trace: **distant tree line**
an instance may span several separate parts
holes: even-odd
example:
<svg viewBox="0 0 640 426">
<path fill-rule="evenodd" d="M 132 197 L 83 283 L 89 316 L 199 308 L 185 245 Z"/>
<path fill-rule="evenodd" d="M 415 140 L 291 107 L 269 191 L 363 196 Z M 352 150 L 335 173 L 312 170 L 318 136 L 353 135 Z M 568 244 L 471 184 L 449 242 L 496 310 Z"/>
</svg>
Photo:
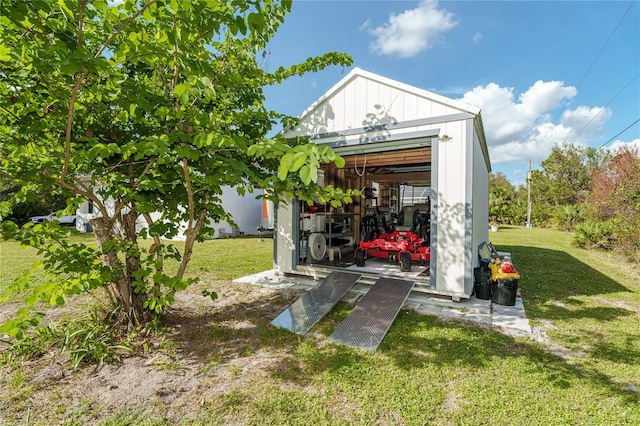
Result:
<svg viewBox="0 0 640 426">
<path fill-rule="evenodd" d="M 532 209 L 531 222 L 538 227 L 551 227 L 575 233 L 573 241 L 577 247 L 621 250 L 636 262 L 640 262 L 640 151 L 631 147 L 625 147 L 612 152 L 566 144 L 554 146 L 549 157 L 541 163 L 539 170 L 532 171 L 530 181 Z M 524 225 L 527 219 L 527 185 L 513 186 L 502 172 L 489 174 L 489 216 L 492 223 Z"/>
<path fill-rule="evenodd" d="M 14 184 L 0 176 L 0 203 L 14 197 L 19 197 L 23 201 L 14 207 L 6 217 L 0 217 L 0 220 L 6 220 L 14 222 L 21 226 L 28 222 L 30 217 L 35 216 L 40 216 L 55 213 L 60 210 L 64 210 L 67 206 L 67 196 L 61 192 L 53 193 L 37 193 L 27 190 L 22 185 Z"/>
</svg>

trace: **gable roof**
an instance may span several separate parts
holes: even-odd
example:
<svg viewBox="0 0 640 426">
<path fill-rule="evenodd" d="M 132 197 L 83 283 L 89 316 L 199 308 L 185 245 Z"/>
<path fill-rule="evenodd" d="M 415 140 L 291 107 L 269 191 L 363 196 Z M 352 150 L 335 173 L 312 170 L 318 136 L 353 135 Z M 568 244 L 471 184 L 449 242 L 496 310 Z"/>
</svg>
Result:
<svg viewBox="0 0 640 426">
<path fill-rule="evenodd" d="M 457 100 L 451 99 L 426 90 L 409 85 L 356 67 L 352 70 L 342 79 L 331 88 L 302 113 L 298 118 L 302 121 L 308 116 L 312 114 L 314 110 L 322 105 L 324 101 L 332 97 L 357 78 L 363 78 L 384 85 L 391 87 L 404 92 L 410 93 L 418 97 L 426 99 L 460 111 L 476 115 L 480 114 L 480 109 Z"/>
<path fill-rule="evenodd" d="M 434 137 L 427 133 L 435 131 L 431 126 L 436 124 L 473 118 L 475 130 L 488 170 L 491 168 L 480 108 L 422 89 L 360 69 L 356 67 L 318 99 L 299 116 L 299 125 L 281 130 L 281 134 L 287 137 L 299 135 L 308 137 L 318 143 L 326 143 L 333 147 L 349 145 L 376 143 L 381 150 L 380 142 L 391 143 L 400 139 L 415 139 L 418 144 L 421 139 Z"/>
</svg>

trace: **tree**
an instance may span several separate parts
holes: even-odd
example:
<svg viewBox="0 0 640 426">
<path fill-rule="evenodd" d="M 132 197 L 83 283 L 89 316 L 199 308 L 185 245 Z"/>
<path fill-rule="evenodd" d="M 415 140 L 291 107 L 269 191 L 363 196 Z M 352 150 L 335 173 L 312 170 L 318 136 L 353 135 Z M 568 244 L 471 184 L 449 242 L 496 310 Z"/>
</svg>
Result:
<svg viewBox="0 0 640 426">
<path fill-rule="evenodd" d="M 523 203 L 517 191 L 502 172 L 495 173 L 490 173 L 489 178 L 489 217 L 490 221 L 495 223 L 516 224 L 523 224 L 526 211 L 526 201 Z"/>
<path fill-rule="evenodd" d="M 541 163 L 542 170 L 532 174 L 532 193 L 536 202 L 556 206 L 570 205 L 583 203 L 590 187 L 591 179 L 591 171 L 598 160 L 594 150 L 565 143 L 561 145 L 555 145 L 549 157 Z"/>
<path fill-rule="evenodd" d="M 605 159 L 601 166 L 595 169 L 591 192 L 589 206 L 595 217 L 599 220 L 616 219 L 614 228 L 618 243 L 623 250 L 637 256 L 640 251 L 640 154 L 637 148 L 623 147 Z"/>
<path fill-rule="evenodd" d="M 602 153 L 592 148 L 581 147 L 571 144 L 564 143 L 553 147 L 550 156 L 541 163 L 541 170 L 533 170 L 531 180 L 531 195 L 533 207 L 532 212 L 533 221 L 541 227 L 550 224 L 554 218 L 557 223 L 559 219 L 558 215 L 563 216 L 565 207 L 569 206 L 584 205 L 590 190 L 593 171 L 604 159 Z"/>
<path fill-rule="evenodd" d="M 30 217 L 34 216 L 50 214 L 54 213 L 66 207 L 66 200 L 62 194 L 35 194 L 30 192 L 26 194 L 25 200 L 13 208 L 10 215 L 1 219 L 12 221 L 20 225 L 27 223 Z M 0 182 L 0 202 L 9 199 L 21 190 L 21 185 L 17 184 L 7 183 Z"/>
<path fill-rule="evenodd" d="M 194 282 L 183 278 L 195 243 L 214 234 L 207 221 L 232 221 L 220 203 L 221 187 L 234 185 L 241 195 L 262 187 L 276 203 L 284 196 L 310 201 L 314 196 L 338 206 L 356 192 L 317 186 L 317 170 L 323 162 L 335 161 L 338 166 L 345 164 L 329 147 L 319 147 L 302 139 L 266 138 L 273 125 L 291 126 L 295 120 L 265 109 L 262 87 L 335 64 L 350 65 L 352 60 L 346 54 L 331 53 L 270 73 L 260 68 L 256 59 L 290 10 L 291 1 L 251 0 L 192 1 L 172 0 L 77 1 L 63 0 L 56 2 L 6 0 L 1 3 L 0 88 L 0 145 L 2 178 L 21 185 L 21 190 L 2 205 L 2 217 L 30 193 L 60 193 L 69 198 L 67 210 L 72 212 L 84 200 L 90 200 L 100 214 L 92 221 L 97 247 L 68 243 L 54 221 L 17 232 L 15 225 L 4 223 L 4 232 L 40 249 L 44 266 L 54 276 L 36 285 L 29 279 L 18 280 L 12 291 L 30 290 L 29 305 L 41 301 L 63 305 L 66 296 L 103 288 L 121 311 L 120 322 L 133 326 L 146 323 L 173 301 L 175 292 Z M 22 309 L 19 316 L 0 329 L 19 336 L 26 323 L 35 321 L 31 313 Z M 186 224 L 184 252 L 160 239 L 178 234 L 178 221 Z M 180 262 L 176 274 L 168 274 L 163 265 L 168 257 Z M 147 251 L 138 244 L 138 237 L 153 237 L 154 244 Z M 149 228 L 137 233 L 136 221 L 145 219 Z M 152 221 L 152 212 L 161 212 L 161 218 Z"/>
</svg>

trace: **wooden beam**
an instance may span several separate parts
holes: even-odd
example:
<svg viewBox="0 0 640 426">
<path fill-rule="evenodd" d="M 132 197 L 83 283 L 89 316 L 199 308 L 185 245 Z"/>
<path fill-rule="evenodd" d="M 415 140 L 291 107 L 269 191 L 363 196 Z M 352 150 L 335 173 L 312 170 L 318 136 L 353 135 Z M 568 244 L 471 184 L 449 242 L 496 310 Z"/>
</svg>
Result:
<svg viewBox="0 0 640 426">
<path fill-rule="evenodd" d="M 378 153 L 344 156 L 345 162 L 345 168 L 349 169 L 356 168 L 361 171 L 364 166 L 366 160 L 366 167 L 373 167 L 416 164 L 431 163 L 431 147 L 424 147 L 422 148 L 391 151 Z M 332 164 L 326 167 L 330 168 L 336 167 Z"/>
<path fill-rule="evenodd" d="M 416 172 L 412 173 L 397 173 L 377 174 L 372 177 L 372 180 L 379 183 L 391 183 L 414 182 L 426 182 L 425 185 L 430 185 L 431 180 L 431 176 L 430 172 Z"/>
</svg>

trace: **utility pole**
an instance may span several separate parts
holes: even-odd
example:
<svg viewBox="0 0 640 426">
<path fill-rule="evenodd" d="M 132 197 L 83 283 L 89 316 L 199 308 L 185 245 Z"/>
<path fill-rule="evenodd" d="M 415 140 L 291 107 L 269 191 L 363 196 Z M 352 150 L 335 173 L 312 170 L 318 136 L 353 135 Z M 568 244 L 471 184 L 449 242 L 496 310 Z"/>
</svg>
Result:
<svg viewBox="0 0 640 426">
<path fill-rule="evenodd" d="M 527 211 L 527 218 L 526 227 L 530 229 L 533 227 L 531 221 L 531 211 L 532 207 L 531 200 L 531 160 L 529 160 L 529 168 L 527 176 L 527 190 L 528 194 Z"/>
</svg>

